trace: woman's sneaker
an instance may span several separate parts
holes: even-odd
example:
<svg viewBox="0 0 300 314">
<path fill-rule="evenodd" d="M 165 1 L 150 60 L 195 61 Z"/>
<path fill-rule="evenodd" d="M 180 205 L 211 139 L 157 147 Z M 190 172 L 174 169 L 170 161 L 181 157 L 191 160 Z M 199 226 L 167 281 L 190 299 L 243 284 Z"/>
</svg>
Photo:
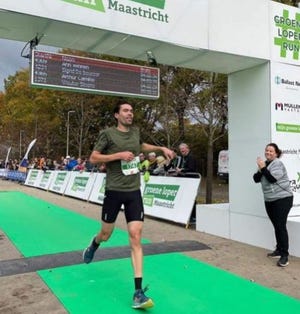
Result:
<svg viewBox="0 0 300 314">
<path fill-rule="evenodd" d="M 289 264 L 288 257 L 286 256 L 281 256 L 277 263 L 277 266 L 281 267 L 285 267 Z"/>
<path fill-rule="evenodd" d="M 138 309 L 142 309 L 149 308 L 154 306 L 154 304 L 151 298 L 149 298 L 144 294 L 148 289 L 148 287 L 145 288 L 136 290 L 133 296 L 133 301 L 132 308 Z"/>
<path fill-rule="evenodd" d="M 281 256 L 280 252 L 277 250 L 276 250 L 272 252 L 267 254 L 267 257 L 274 258 L 280 258 Z"/>
</svg>

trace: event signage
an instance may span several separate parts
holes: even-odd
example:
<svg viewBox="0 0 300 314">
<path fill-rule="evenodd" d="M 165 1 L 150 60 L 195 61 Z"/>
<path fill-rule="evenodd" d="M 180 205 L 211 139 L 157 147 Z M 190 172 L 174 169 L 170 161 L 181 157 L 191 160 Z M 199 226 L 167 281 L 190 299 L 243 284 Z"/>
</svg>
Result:
<svg viewBox="0 0 300 314">
<path fill-rule="evenodd" d="M 172 221 L 180 223 L 188 224 L 190 218 L 194 203 L 198 194 L 201 180 L 201 177 L 197 178 L 193 178 L 160 176 L 150 176 L 150 179 L 146 184 L 143 179 L 141 187 L 145 212 L 147 215 Z"/>
<path fill-rule="evenodd" d="M 143 196 L 143 203 L 149 206 L 153 206 L 156 205 L 168 208 L 174 208 L 175 204 L 174 202 L 176 197 L 177 196 L 180 185 L 176 185 L 156 184 L 152 184 L 148 183 L 150 184 L 146 184 L 144 189 Z"/>
<path fill-rule="evenodd" d="M 276 62 L 272 62 L 271 65 L 271 119 L 272 141 L 277 143 L 283 152 L 282 159 L 287 169 L 291 182 L 291 186 L 294 193 L 294 206 L 299 208 L 300 212 L 300 74 L 299 67 Z"/>
<path fill-rule="evenodd" d="M 97 11 L 104 12 L 107 10 L 115 10 L 125 14 L 129 14 L 138 16 L 143 18 L 154 19 L 152 20 L 168 23 L 169 18 L 168 13 L 158 9 L 164 9 L 166 0 L 130 0 L 126 2 L 122 1 L 112 0 L 108 0 L 106 8 L 102 0 L 62 0 L 62 1 L 77 5 Z M 145 7 L 137 6 L 139 4 L 143 4 L 147 6 Z"/>
<path fill-rule="evenodd" d="M 33 50 L 32 58 L 31 77 L 31 86 L 36 87 L 54 88 L 93 93 L 116 95 L 154 99 L 159 98 L 159 68 L 148 67 L 109 61 L 56 53 Z"/>
<path fill-rule="evenodd" d="M 144 45 L 146 54 L 146 43 L 141 38 L 151 39 L 182 46 L 207 49 L 208 47 L 208 0 L 108 0 L 39 0 L 21 1 L 1 0 L 1 9 L 14 12 L 18 12 L 22 14 L 29 14 L 34 17 L 44 18 L 57 21 L 66 22 L 75 25 L 81 25 L 93 30 L 106 30 L 118 33 L 118 40 L 121 42 L 126 39 L 130 39 L 130 36 L 136 36 L 140 37 L 139 45 Z M 98 41 L 107 41 L 107 51 L 99 51 L 100 53 L 111 54 L 115 47 L 116 42 L 109 37 L 100 35 Z M 74 41 L 70 38 L 66 38 L 66 46 Z M 201 35 L 195 33 L 194 30 L 201 30 Z M 140 55 L 135 59 L 143 59 Z M 89 42 L 90 38 L 83 39 Z M 63 28 L 61 35 L 63 36 Z"/>
<path fill-rule="evenodd" d="M 69 171 L 65 171 L 62 170 L 58 171 L 54 171 L 54 176 L 50 184 L 49 189 L 51 191 L 58 193 L 64 194 L 65 190 L 69 180 L 70 174 L 70 172 Z"/>
<path fill-rule="evenodd" d="M 272 60 L 293 64 L 300 65 L 300 12 L 299 8 L 297 8 L 279 3 L 274 2 L 270 2 L 271 6 L 271 15 L 272 49 Z"/>
<path fill-rule="evenodd" d="M 40 179 L 43 173 L 43 171 L 36 169 L 30 169 L 28 174 L 26 178 L 25 185 L 37 187 L 37 186 L 40 181 Z"/>
<path fill-rule="evenodd" d="M 40 180 L 37 185 L 37 187 L 43 189 L 48 190 L 51 182 L 53 178 L 55 173 L 53 171 L 47 170 L 45 171 L 43 171 L 42 176 L 41 174 Z"/>
<path fill-rule="evenodd" d="M 88 200 L 91 191 L 95 181 L 97 173 L 81 172 L 75 171 L 71 171 L 70 173 L 70 177 L 65 191 L 65 195 L 68 195 L 77 198 Z"/>
<path fill-rule="evenodd" d="M 180 178 L 164 176 L 150 176 L 150 179 L 146 184 L 141 175 L 141 191 L 143 199 L 145 214 L 151 216 L 185 224 L 189 223 L 192 210 L 199 191 L 201 177 L 197 178 Z M 81 172 L 73 171 L 52 171 L 53 173 L 49 189 L 51 191 L 88 201 L 102 205 L 105 193 L 106 173 Z M 41 170 L 30 169 L 28 175 L 29 180 L 25 182 L 25 185 L 31 185 L 39 188 L 43 171 Z M 66 188 L 60 188 L 66 184 Z"/>
<path fill-rule="evenodd" d="M 100 204 L 102 205 L 103 203 L 105 192 L 106 178 L 106 174 L 104 173 L 97 173 L 96 179 L 95 179 L 92 190 L 89 197 L 89 201 Z"/>
</svg>

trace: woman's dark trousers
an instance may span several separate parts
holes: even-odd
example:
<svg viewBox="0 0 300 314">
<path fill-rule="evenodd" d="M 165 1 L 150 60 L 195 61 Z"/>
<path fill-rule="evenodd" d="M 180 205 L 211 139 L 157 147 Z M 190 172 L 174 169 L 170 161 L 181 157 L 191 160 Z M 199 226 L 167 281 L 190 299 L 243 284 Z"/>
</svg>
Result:
<svg viewBox="0 0 300 314">
<path fill-rule="evenodd" d="M 289 254 L 288 249 L 289 251 L 289 241 L 287 227 L 287 218 L 291 208 L 293 204 L 293 196 L 283 198 L 275 201 L 269 202 L 265 202 L 266 211 L 273 225 L 275 231 L 276 245 L 276 249 L 280 254 L 282 256 L 288 256 Z"/>
</svg>

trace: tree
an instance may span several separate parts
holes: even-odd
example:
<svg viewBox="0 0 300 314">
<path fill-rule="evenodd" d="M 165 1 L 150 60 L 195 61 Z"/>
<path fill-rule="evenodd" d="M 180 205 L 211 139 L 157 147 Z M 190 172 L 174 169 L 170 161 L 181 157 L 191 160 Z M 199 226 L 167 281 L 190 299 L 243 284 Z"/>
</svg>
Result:
<svg viewBox="0 0 300 314">
<path fill-rule="evenodd" d="M 177 118 L 177 125 L 178 131 L 177 140 L 177 144 L 185 140 L 185 121 L 188 117 L 188 111 L 190 104 L 190 100 L 195 92 L 195 90 L 204 79 L 204 72 L 200 71 L 174 67 L 167 67 L 166 71 L 162 77 L 162 94 L 164 94 L 167 101 L 167 113 L 168 111 L 167 119 L 169 119 L 169 115 Z"/>
<path fill-rule="evenodd" d="M 194 105 L 190 113 L 193 119 L 199 123 L 207 139 L 207 174 L 206 197 L 206 203 L 211 203 L 212 201 L 213 164 L 214 157 L 213 153 L 214 149 L 214 143 L 222 137 L 227 135 L 226 129 L 227 123 L 227 114 L 228 110 L 227 105 L 227 76 L 211 72 L 207 74 L 207 81 L 199 86 L 199 91 L 194 96 Z"/>
<path fill-rule="evenodd" d="M 299 0 L 275 0 L 273 1 L 285 4 L 296 7 L 300 6 L 299 5 Z"/>
<path fill-rule="evenodd" d="M 1 116 L 0 127 L 1 131 L 0 138 L 5 147 L 13 145 L 14 153 L 18 152 L 19 131 L 24 130 L 24 142 L 37 138 L 37 142 L 33 150 L 35 156 L 45 156 L 55 159 L 65 155 L 68 112 L 74 111 L 69 117 L 69 147 L 73 156 L 84 157 L 89 155 L 102 129 L 115 124 L 112 113 L 112 109 L 120 97 L 38 88 L 30 88 L 29 83 L 29 70 L 25 69 L 8 78 L 5 83 L 5 91 L 0 98 L 0 112 Z M 194 70 L 160 65 L 161 79 L 160 83 L 161 87 L 160 98 L 156 100 L 138 99 L 134 98 L 127 100 L 135 105 L 135 123 L 141 130 L 142 139 L 147 142 L 176 149 L 181 142 L 188 143 L 193 153 L 202 162 L 201 175 L 208 175 L 207 186 L 207 202 L 211 202 L 211 191 L 213 171 L 213 152 L 220 147 L 222 141 L 226 142 L 227 128 L 227 106 L 226 95 L 227 91 L 226 76 Z M 69 50 L 63 50 L 63 53 L 99 58 L 101 56 Z M 106 56 L 100 58 L 115 61 L 141 64 L 141 62 Z M 202 166 L 206 163 L 206 169 Z M 207 152 L 206 156 L 203 152 Z"/>
</svg>

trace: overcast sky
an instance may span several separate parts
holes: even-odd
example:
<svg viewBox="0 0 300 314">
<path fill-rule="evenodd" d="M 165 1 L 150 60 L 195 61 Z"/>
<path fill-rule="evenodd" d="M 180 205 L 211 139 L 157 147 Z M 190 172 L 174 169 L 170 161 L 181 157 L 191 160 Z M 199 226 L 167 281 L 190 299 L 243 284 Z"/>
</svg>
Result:
<svg viewBox="0 0 300 314">
<path fill-rule="evenodd" d="M 10 75 L 14 75 L 17 71 L 23 68 L 29 68 L 29 60 L 25 58 L 21 57 L 21 52 L 26 43 L 2 39 L 0 39 L 0 90 L 3 91 L 4 89 L 4 79 Z"/>
<path fill-rule="evenodd" d="M 9 75 L 13 75 L 19 70 L 29 67 L 29 59 L 27 58 L 21 57 L 21 53 L 26 43 L 2 39 L 0 39 L 0 91 L 4 91 L 4 81 Z M 44 46 L 38 46 L 38 49 L 42 50 L 51 51 L 57 51 L 57 48 L 50 47 Z M 25 53 L 30 52 L 26 48 Z"/>
</svg>

